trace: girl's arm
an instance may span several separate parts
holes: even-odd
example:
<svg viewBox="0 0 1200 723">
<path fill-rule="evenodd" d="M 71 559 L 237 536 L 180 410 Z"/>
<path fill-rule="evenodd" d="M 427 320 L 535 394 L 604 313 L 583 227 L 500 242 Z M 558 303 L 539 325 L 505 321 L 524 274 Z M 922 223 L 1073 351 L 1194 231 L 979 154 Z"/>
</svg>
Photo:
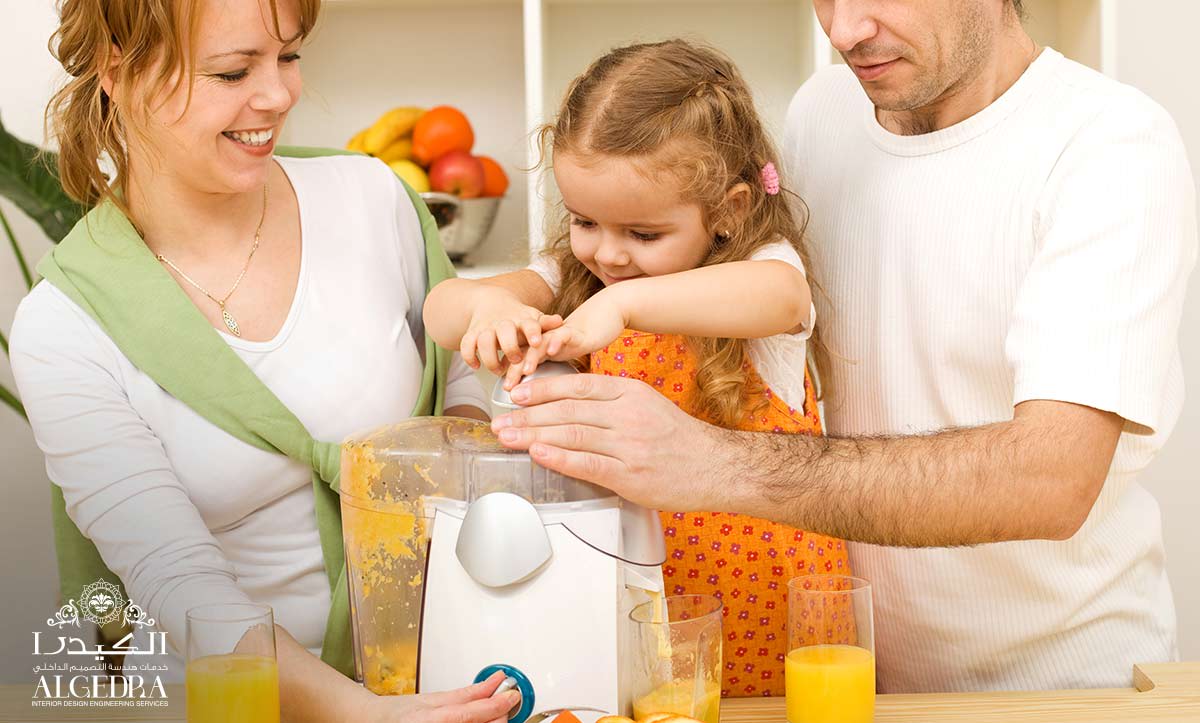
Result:
<svg viewBox="0 0 1200 723">
<path fill-rule="evenodd" d="M 645 332 L 721 338 L 759 338 L 803 331 L 810 318 L 811 292 L 803 271 L 783 260 L 769 259 L 725 263 L 661 276 L 635 278 L 606 287 L 575 310 L 558 329 L 546 331 L 540 344 L 532 344 L 522 363 L 507 370 L 505 386 L 510 389 L 545 359 L 572 360 L 605 347 L 627 327 Z"/>
<path fill-rule="evenodd" d="M 480 280 L 449 279 L 435 286 L 426 297 L 423 311 L 425 328 L 436 343 L 446 349 L 459 349 L 465 362 L 476 370 L 481 364 L 494 373 L 501 374 L 507 364 L 501 362 L 498 352 L 503 351 L 507 360 L 520 359 L 523 347 L 540 342 L 542 331 L 558 327 L 562 320 L 542 313 L 552 304 L 553 296 L 551 289 L 536 272 L 522 270 Z"/>
<path fill-rule="evenodd" d="M 811 292 L 804 273 L 780 259 L 724 263 L 661 276 L 632 279 L 604 289 L 600 294 L 609 295 L 622 316 L 625 327 L 653 333 L 666 333 L 702 337 L 735 338 L 759 338 L 802 331 L 810 318 Z"/>
</svg>

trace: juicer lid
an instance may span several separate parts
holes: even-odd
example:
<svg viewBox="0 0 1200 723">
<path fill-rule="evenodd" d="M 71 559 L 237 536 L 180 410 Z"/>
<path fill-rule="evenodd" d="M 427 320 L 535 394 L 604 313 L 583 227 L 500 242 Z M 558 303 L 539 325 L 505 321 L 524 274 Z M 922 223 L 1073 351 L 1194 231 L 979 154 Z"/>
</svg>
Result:
<svg viewBox="0 0 1200 723">
<path fill-rule="evenodd" d="M 444 513 L 457 506 L 465 516 L 467 506 L 486 495 L 499 492 L 520 496 L 537 510 L 545 524 L 561 524 L 584 543 L 612 557 L 635 565 L 654 566 L 665 562 L 665 545 L 658 513 L 627 501 L 604 487 L 562 475 L 535 464 L 528 455 L 502 446 L 487 424 L 476 420 L 450 417 L 418 417 L 351 438 L 343 444 L 340 494 L 357 505 L 383 511 L 390 505 L 422 508 L 426 517 L 433 515 L 433 504 L 414 504 L 423 498 L 442 498 L 466 504 L 436 505 Z M 620 524 L 613 526 L 611 518 L 615 513 Z"/>
<path fill-rule="evenodd" d="M 519 380 L 523 383 L 529 381 L 553 377 L 578 374 L 578 372 L 572 365 L 564 362 L 547 361 L 542 363 L 535 371 Z M 498 378 L 493 388 L 491 400 L 492 404 L 502 409 L 513 410 L 521 407 L 512 401 L 508 390 L 504 389 L 504 378 Z"/>
</svg>

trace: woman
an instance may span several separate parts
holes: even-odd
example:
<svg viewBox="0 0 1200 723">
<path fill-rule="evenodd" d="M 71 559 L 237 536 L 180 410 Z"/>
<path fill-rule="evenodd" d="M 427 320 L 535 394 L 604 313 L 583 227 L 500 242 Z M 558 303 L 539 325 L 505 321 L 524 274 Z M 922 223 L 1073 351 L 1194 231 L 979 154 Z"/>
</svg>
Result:
<svg viewBox="0 0 1200 723">
<path fill-rule="evenodd" d="M 51 102 L 46 118 L 60 144 L 60 171 L 65 190 L 93 210 L 39 267 L 45 278 L 20 305 L 13 327 L 11 362 L 51 479 L 61 490 L 71 519 L 178 650 L 185 638 L 184 611 L 202 603 L 252 601 L 270 604 L 276 613 L 282 713 L 286 720 L 496 720 L 515 703 L 511 693 L 488 699 L 499 679 L 450 693 L 389 699 L 372 696 L 314 654 L 329 656 L 338 605 L 344 603 L 339 556 L 328 538 L 329 483 L 336 477 L 336 446 L 321 443 L 409 415 L 423 401 L 423 358 L 431 355 L 419 317 L 427 285 L 423 221 L 429 217 L 383 164 L 363 157 L 276 158 L 271 151 L 302 86 L 297 51 L 316 21 L 320 0 L 63 0 L 55 53 L 73 79 Z M 445 377 L 444 413 L 486 419 L 484 395 L 466 365 L 454 358 Z M 110 183 L 98 163 L 104 155 L 116 170 Z M 343 616 L 337 642 L 346 642 Z"/>
</svg>

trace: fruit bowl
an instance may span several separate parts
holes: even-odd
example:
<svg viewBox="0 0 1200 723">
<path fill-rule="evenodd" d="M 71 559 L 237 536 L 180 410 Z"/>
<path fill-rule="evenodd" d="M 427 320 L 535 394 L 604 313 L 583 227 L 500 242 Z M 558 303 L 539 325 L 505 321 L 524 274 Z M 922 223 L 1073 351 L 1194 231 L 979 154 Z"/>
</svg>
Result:
<svg viewBox="0 0 1200 723">
<path fill-rule="evenodd" d="M 478 248 L 486 239 L 495 221 L 502 197 L 460 198 L 447 193 L 428 192 L 420 194 L 437 223 L 442 244 L 452 262 L 460 262 L 465 256 Z"/>
</svg>

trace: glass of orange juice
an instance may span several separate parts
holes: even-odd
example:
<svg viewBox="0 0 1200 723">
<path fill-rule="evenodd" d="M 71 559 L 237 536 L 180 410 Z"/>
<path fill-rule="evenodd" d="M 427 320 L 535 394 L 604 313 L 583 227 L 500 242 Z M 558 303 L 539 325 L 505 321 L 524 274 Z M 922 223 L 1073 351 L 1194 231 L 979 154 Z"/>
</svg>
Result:
<svg viewBox="0 0 1200 723">
<path fill-rule="evenodd" d="M 874 716 L 875 690 L 875 669 L 871 585 L 861 578 L 832 575 L 809 575 L 791 579 L 788 586 L 788 653 L 785 660 L 786 709 L 788 723 L 872 723 Z"/>
<path fill-rule="evenodd" d="M 639 722 L 659 712 L 687 716 L 708 723 L 719 723 L 722 652 L 722 602 L 715 597 L 704 595 L 682 595 L 665 597 L 658 595 L 631 610 L 630 616 L 634 623 L 632 659 L 633 718 Z"/>
<path fill-rule="evenodd" d="M 272 608 L 266 605 L 247 603 L 205 605 L 189 609 L 186 614 L 187 650 L 186 684 L 187 718 L 188 723 L 279 723 L 279 690 Z"/>
</svg>

